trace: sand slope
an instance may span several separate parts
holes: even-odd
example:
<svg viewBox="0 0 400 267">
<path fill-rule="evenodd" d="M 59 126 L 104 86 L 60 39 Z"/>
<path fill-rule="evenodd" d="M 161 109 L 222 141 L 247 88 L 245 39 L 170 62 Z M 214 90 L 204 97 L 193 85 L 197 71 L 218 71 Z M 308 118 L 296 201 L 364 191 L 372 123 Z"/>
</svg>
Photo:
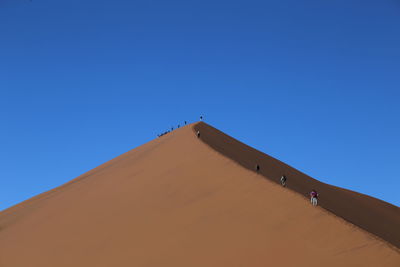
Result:
<svg viewBox="0 0 400 267">
<path fill-rule="evenodd" d="M 232 155 L 225 156 L 212 147 L 212 142 L 218 143 L 219 133 L 205 124 L 187 126 L 130 151 L 106 163 L 63 186 L 35 197 L 0 213 L 0 267 L 125 266 L 327 266 L 400 266 L 400 254 L 397 248 L 320 207 L 312 207 L 304 197 L 296 192 L 282 187 L 238 163 L 240 159 L 233 160 Z M 384 202 L 372 209 L 394 209 L 386 219 L 398 220 L 399 209 Z M 192 127 L 202 127 L 202 140 L 196 138 Z M 387 229 L 383 231 L 398 236 L 398 229 Z M 206 130 L 217 135 L 207 140 Z M 227 146 L 223 140 L 219 147 Z M 373 199 L 359 194 L 360 198 Z M 266 170 L 267 165 L 262 165 L 262 171 Z M 277 166 L 268 166 L 272 170 Z"/>
<path fill-rule="evenodd" d="M 203 123 L 199 123 L 193 128 L 201 133 L 201 140 L 211 147 L 225 156 L 230 158 L 242 166 L 254 172 L 256 163 L 260 166 L 259 174 L 276 183 L 280 184 L 280 178 L 283 174 L 287 176 L 287 188 L 299 193 L 307 198 L 311 189 L 316 189 L 320 195 L 319 205 L 352 223 L 374 234 L 400 248 L 400 211 L 399 207 L 393 205 L 375 198 L 345 189 L 322 183 L 291 167 L 280 161 L 250 147 L 230 137 L 209 125 Z"/>
</svg>

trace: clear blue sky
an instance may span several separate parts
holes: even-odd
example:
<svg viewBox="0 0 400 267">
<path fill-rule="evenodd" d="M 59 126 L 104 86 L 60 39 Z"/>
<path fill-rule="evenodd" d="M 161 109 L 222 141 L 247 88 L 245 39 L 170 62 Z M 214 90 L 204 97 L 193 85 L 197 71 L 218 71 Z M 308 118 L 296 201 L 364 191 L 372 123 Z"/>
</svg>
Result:
<svg viewBox="0 0 400 267">
<path fill-rule="evenodd" d="M 41 0 L 0 0 L 0 210 L 61 184 L 129 150 L 155 138 L 157 133 L 186 120 L 192 122 L 202 113 L 210 124 L 248 144 L 281 160 L 322 181 L 371 195 L 400 206 L 400 137 L 400 2 L 395 0 L 330 0 L 219 1 L 109 0 L 71 0 L 67 1 Z"/>
</svg>

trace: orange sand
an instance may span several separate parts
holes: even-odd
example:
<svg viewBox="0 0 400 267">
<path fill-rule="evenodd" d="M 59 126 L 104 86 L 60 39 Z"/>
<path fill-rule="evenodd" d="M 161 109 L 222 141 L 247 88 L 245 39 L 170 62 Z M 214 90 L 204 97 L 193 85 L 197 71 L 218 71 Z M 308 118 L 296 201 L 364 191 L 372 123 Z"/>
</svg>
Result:
<svg viewBox="0 0 400 267">
<path fill-rule="evenodd" d="M 205 143 L 195 136 L 193 127 L 206 127 L 205 123 L 184 127 L 126 153 L 102 165 L 66 184 L 8 209 L 0 213 L 0 266 L 5 267 L 142 266 L 200 267 L 213 266 L 400 266 L 400 252 L 394 245 L 352 224 L 320 207 L 312 207 L 307 199 L 291 189 L 285 189 L 217 151 Z M 400 215 L 399 208 L 393 214 L 389 219 L 396 221 Z M 384 230 L 397 236 L 399 228 Z"/>
</svg>

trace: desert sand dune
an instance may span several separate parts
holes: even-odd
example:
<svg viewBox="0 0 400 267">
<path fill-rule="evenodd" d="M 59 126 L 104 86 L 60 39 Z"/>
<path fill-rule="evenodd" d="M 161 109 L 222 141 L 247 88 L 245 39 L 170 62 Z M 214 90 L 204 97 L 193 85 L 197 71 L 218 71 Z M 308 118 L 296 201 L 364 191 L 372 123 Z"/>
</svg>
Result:
<svg viewBox="0 0 400 267">
<path fill-rule="evenodd" d="M 271 157 L 244 144 L 230 137 L 216 129 L 204 123 L 200 123 L 195 126 L 195 131 L 200 131 L 202 134 L 202 141 L 225 156 L 230 158 L 249 170 L 254 170 L 257 163 L 260 167 L 258 173 L 266 178 L 280 184 L 280 177 L 285 174 L 288 178 L 287 187 L 307 197 L 309 192 L 315 188 L 320 194 L 319 205 L 352 223 L 374 234 L 400 248 L 400 208 L 393 205 L 375 198 L 348 190 L 319 182 L 282 162 Z"/>
<path fill-rule="evenodd" d="M 400 266 L 400 255 L 398 247 L 399 228 L 394 227 L 399 221 L 399 208 L 379 200 L 346 190 L 319 183 L 282 163 L 244 145 L 203 123 L 187 126 L 130 151 L 98 167 L 62 186 L 21 203 L 0 213 L 0 267 L 130 266 L 300 266 Z M 313 207 L 303 195 L 309 190 L 310 185 L 321 191 L 321 207 Z M 288 177 L 288 188 L 283 188 L 275 183 L 283 171 Z M 255 159 L 260 166 L 260 173 L 253 171 Z M 196 138 L 196 130 L 201 130 L 201 138 Z M 381 216 L 381 222 L 374 217 Z"/>
</svg>

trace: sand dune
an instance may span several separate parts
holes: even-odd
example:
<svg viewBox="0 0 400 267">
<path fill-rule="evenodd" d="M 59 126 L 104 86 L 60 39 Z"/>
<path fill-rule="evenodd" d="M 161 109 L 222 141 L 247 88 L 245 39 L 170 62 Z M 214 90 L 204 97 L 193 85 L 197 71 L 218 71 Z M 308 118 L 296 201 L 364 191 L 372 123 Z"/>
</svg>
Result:
<svg viewBox="0 0 400 267">
<path fill-rule="evenodd" d="M 320 194 L 319 205 L 352 223 L 374 234 L 400 248 L 400 208 L 393 205 L 375 198 L 348 190 L 323 183 L 312 178 L 280 161 L 273 158 L 242 143 L 230 137 L 216 129 L 204 123 L 200 123 L 195 126 L 195 130 L 202 133 L 201 139 L 211 147 L 225 156 L 230 158 L 242 166 L 250 170 L 254 170 L 257 163 L 260 167 L 259 174 L 276 183 L 280 183 L 280 177 L 285 174 L 288 178 L 287 185 L 288 188 L 297 192 L 306 197 L 312 189 L 316 189 Z"/>
<path fill-rule="evenodd" d="M 400 266 L 399 239 L 399 208 L 379 200 L 350 191 L 323 184 L 258 151 L 244 145 L 203 123 L 187 126 L 130 151 L 104 164 L 60 187 L 23 202 L 0 213 L 0 267 L 128 266 L 333 266 Z M 321 207 L 312 207 L 304 195 L 312 186 L 321 192 Z M 288 188 L 283 188 L 275 183 L 283 172 L 288 176 Z M 255 160 L 261 166 L 260 173 L 254 172 Z M 194 135 L 197 130 L 201 130 L 201 139 Z"/>
</svg>

